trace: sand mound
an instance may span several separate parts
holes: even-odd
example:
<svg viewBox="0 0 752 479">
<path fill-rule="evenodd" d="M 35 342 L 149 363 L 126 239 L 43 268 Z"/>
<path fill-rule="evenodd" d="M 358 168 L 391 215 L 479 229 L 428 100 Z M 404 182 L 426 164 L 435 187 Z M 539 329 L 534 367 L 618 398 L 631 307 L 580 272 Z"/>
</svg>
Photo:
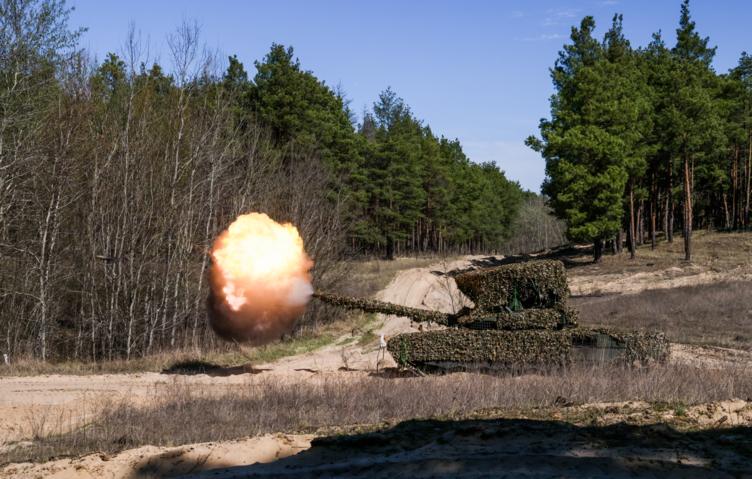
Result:
<svg viewBox="0 0 752 479">
<path fill-rule="evenodd" d="M 226 441 L 219 443 L 203 443 L 169 448 L 149 446 L 128 450 L 112 456 L 101 454 L 93 454 L 78 458 L 67 458 L 40 464 L 23 463 L 10 465 L 0 469 L 0 477 L 11 477 L 20 479 L 53 478 L 86 479 L 112 479 L 144 477 L 173 477 L 219 469 L 241 464 L 246 465 L 272 462 L 295 454 L 310 447 L 312 435 L 293 435 L 275 434 L 233 441 Z"/>
<path fill-rule="evenodd" d="M 445 275 L 449 271 L 468 268 L 475 257 L 469 256 L 459 260 L 440 262 L 425 268 L 415 268 L 399 272 L 386 288 L 376 295 L 377 299 L 406 306 L 452 313 L 456 312 L 464 306 L 472 306 L 472 302 L 459 291 L 453 278 Z M 410 319 L 380 315 L 381 319 L 385 321 L 383 326 L 375 334 L 383 334 L 387 337 L 406 332 L 419 331 L 419 325 L 414 323 Z"/>
</svg>

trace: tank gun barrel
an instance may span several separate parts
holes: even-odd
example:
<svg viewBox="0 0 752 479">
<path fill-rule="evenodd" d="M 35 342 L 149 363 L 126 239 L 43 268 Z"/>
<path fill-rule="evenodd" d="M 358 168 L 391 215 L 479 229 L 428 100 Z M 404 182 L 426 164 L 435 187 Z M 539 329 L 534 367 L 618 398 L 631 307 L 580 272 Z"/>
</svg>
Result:
<svg viewBox="0 0 752 479">
<path fill-rule="evenodd" d="M 315 292 L 312 296 L 323 302 L 331 305 L 348 309 L 357 309 L 369 313 L 378 313 L 406 317 L 418 322 L 432 322 L 444 325 L 450 324 L 452 315 L 445 313 L 403 306 L 395 304 L 372 299 L 348 297 L 326 292 Z"/>
</svg>

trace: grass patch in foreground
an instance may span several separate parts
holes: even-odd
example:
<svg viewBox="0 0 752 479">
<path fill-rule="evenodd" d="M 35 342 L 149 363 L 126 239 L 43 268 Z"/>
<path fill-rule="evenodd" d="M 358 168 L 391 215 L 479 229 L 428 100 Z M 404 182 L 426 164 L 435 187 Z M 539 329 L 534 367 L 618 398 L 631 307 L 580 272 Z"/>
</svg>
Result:
<svg viewBox="0 0 752 479">
<path fill-rule="evenodd" d="M 272 374 L 257 376 L 246 384 L 215 390 L 206 385 L 192 386 L 176 383 L 158 386 L 149 407 L 139 407 L 127 402 L 107 404 L 101 415 L 86 426 L 68 429 L 52 426 L 34 428 L 36 438 L 29 447 L 19 447 L 0 453 L 0 462 L 44 461 L 58 456 L 78 456 L 93 452 L 111 453 L 144 445 L 171 446 L 203 442 L 228 440 L 260 434 L 350 430 L 355 426 L 373 428 L 408 419 L 442 418 L 451 420 L 472 417 L 506 417 L 512 410 L 531 417 L 543 410 L 549 415 L 558 414 L 561 406 L 600 402 L 641 401 L 666 405 L 663 409 L 673 409 L 675 416 L 681 416 L 689 405 L 738 397 L 752 397 L 752 375 L 748 369 L 728 369 L 722 372 L 685 366 L 667 366 L 645 369 L 601 368 L 580 367 L 535 374 L 495 376 L 471 373 L 396 379 L 350 374 L 324 376 L 312 381 L 289 383 Z M 563 409 L 574 420 L 591 420 L 590 414 L 575 407 Z M 64 424 L 38 416 L 33 419 L 43 425 Z"/>
<path fill-rule="evenodd" d="M 319 335 L 304 336 L 287 341 L 272 344 L 254 348 L 247 350 L 249 359 L 255 362 L 272 362 L 282 358 L 310 352 L 333 343 L 336 338 L 333 334 L 324 333 Z"/>
</svg>

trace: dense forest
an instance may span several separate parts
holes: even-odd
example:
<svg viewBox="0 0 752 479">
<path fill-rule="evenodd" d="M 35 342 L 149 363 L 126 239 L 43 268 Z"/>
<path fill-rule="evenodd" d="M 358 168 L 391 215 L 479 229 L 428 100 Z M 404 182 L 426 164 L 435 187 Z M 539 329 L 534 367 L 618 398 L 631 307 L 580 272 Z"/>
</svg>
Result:
<svg viewBox="0 0 752 479">
<path fill-rule="evenodd" d="M 388 87 L 358 121 L 343 94 L 304 70 L 291 47 L 274 44 L 265 57 L 255 63 L 252 77 L 238 58 L 213 54 L 202 45 L 197 25 L 186 22 L 167 39 L 169 61 L 163 65 L 147 59 L 148 47 L 132 27 L 122 51 L 95 62 L 78 44 L 84 31 L 69 28 L 69 8 L 60 0 L 7 0 L 0 3 L 0 263 L 0 349 L 15 356 L 92 359 L 133 358 L 172 348 L 210 346 L 215 342 L 205 323 L 207 252 L 214 238 L 239 214 L 256 210 L 297 225 L 315 262 L 314 280 L 318 287 L 328 287 L 342 277 L 342 259 L 360 256 L 393 257 L 398 254 L 484 252 L 500 249 L 515 228 L 534 239 L 521 246 L 543 247 L 562 238 L 557 224 L 549 221 L 543 233 L 517 215 L 521 208 L 545 216 L 543 202 L 506 178 L 496 165 L 471 163 L 459 142 L 436 134 Z M 315 305 L 300 324 L 310 324 L 318 318 Z"/>
<path fill-rule="evenodd" d="M 676 228 L 682 231 L 686 261 L 692 258 L 692 228 L 748 229 L 752 226 L 750 207 L 752 180 L 752 57 L 743 52 L 736 67 L 720 75 L 711 67 L 716 50 L 697 31 L 686 0 L 682 4 L 674 47 L 668 48 L 660 31 L 647 46 L 634 49 L 622 32 L 622 16 L 617 14 L 601 42 L 593 36 L 595 23 L 592 17 L 585 17 L 578 28 L 572 28 L 571 43 L 565 45 L 551 71 L 555 92 L 551 99 L 551 118 L 540 121 L 541 138 L 530 137 L 527 143 L 545 157 L 547 178 L 542 188 L 557 216 L 566 221 L 568 236 L 574 241 L 593 242 L 596 262 L 606 246 L 620 252 L 626 231 L 626 243 L 633 258 L 636 245 L 649 241 L 654 248 L 659 236 L 672 242 Z"/>
</svg>

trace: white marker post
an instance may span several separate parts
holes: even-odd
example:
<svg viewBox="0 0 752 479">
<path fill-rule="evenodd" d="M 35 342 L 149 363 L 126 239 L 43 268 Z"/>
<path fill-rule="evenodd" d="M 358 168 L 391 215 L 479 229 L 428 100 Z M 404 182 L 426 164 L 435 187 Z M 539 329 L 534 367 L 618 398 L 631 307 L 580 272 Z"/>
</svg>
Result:
<svg viewBox="0 0 752 479">
<path fill-rule="evenodd" d="M 376 368 L 377 374 L 379 371 L 379 367 L 380 361 L 379 357 L 380 355 L 382 359 L 385 359 L 385 356 L 387 344 L 383 333 L 381 333 L 379 337 L 379 348 L 377 352 L 377 359 Z"/>
</svg>

